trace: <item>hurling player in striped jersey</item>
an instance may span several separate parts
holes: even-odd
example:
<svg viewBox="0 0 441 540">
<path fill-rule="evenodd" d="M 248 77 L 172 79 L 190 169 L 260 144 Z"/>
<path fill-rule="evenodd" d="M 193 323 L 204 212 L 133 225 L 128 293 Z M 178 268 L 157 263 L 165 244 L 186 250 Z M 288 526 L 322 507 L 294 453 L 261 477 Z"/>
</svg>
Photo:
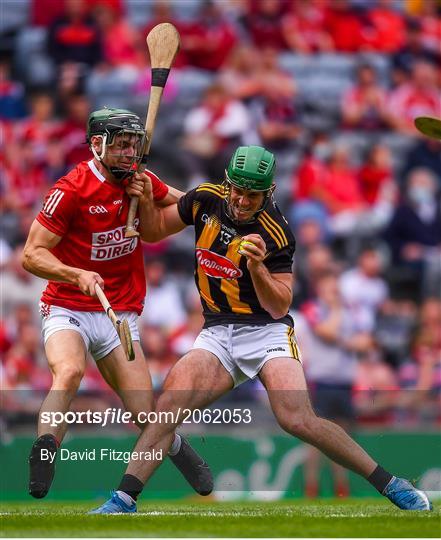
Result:
<svg viewBox="0 0 441 540">
<path fill-rule="evenodd" d="M 139 238 L 125 238 L 124 231 L 131 196 L 140 194 L 147 179 L 151 182 L 153 200 L 162 207 L 175 203 L 183 193 L 169 187 L 150 171 L 148 176 L 135 172 L 142 158 L 145 131 L 140 118 L 128 110 L 103 108 L 90 114 L 87 126 L 87 141 L 93 155 L 92 159 L 80 163 L 57 182 L 48 193 L 41 210 L 31 227 L 23 255 L 23 265 L 30 272 L 49 281 L 41 299 L 42 328 L 46 355 L 53 379 L 51 390 L 42 404 L 38 426 L 38 437 L 32 447 L 29 458 L 30 471 L 29 492 L 35 498 L 46 497 L 55 473 L 55 456 L 66 432 L 66 423 L 54 426 L 42 422 L 42 412 L 67 413 L 86 369 L 87 354 L 91 354 L 106 382 L 120 397 L 125 407 L 137 421 L 139 412 L 147 413 L 154 408 L 152 384 L 148 366 L 140 346 L 137 319 L 142 310 L 146 293 L 142 248 Z M 212 490 L 213 483 L 211 473 L 206 463 L 180 435 L 174 435 L 169 454 L 173 462 L 197 492 L 204 495 Z M 131 363 L 127 361 L 116 331 L 104 312 L 95 291 L 96 283 L 103 288 L 114 310 L 129 322 L 136 357 Z M 148 207 L 141 201 L 135 221 L 141 240 L 145 240 Z M 45 459 L 49 454 L 53 459 Z"/>
<path fill-rule="evenodd" d="M 172 441 L 174 430 L 183 420 L 188 410 L 203 409 L 244 381 L 259 377 L 267 391 L 271 407 L 280 426 L 287 432 L 316 447 L 337 463 L 359 474 L 396 505 L 404 510 L 431 510 L 431 504 L 424 492 L 417 490 L 409 481 L 394 476 L 385 470 L 338 425 L 316 415 L 311 405 L 294 330 L 294 323 L 288 312 L 292 301 L 292 268 L 295 240 L 286 221 L 273 200 L 275 163 L 274 155 L 262 147 L 250 146 L 236 149 L 226 171 L 224 185 L 205 183 L 190 191 L 175 204 L 160 209 L 155 202 L 150 181 L 145 185 L 143 199 L 151 208 L 148 240 L 156 241 L 193 224 L 195 232 L 195 278 L 203 308 L 205 323 L 191 350 L 172 367 L 164 383 L 163 394 L 157 399 L 156 414 L 173 414 L 173 421 L 151 424 L 144 429 L 134 448 L 135 453 L 152 450 L 165 455 Z M 140 494 L 140 489 L 151 476 L 161 460 L 156 458 L 147 462 L 131 459 L 123 478 L 132 496 Z M 113 492 L 111 499 L 92 513 L 114 513 L 119 511 L 121 497 L 130 493 Z"/>
</svg>

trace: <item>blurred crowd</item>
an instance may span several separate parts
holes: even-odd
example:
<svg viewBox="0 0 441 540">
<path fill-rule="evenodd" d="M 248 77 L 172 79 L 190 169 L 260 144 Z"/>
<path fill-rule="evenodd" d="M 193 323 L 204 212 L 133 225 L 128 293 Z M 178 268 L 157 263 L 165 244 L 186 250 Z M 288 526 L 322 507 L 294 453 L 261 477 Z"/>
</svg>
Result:
<svg viewBox="0 0 441 540">
<path fill-rule="evenodd" d="M 277 200 L 296 234 L 295 293 L 292 310 L 304 363 L 317 411 L 324 406 L 333 417 L 364 422 L 402 425 L 441 422 L 441 143 L 418 135 L 412 120 L 418 115 L 441 116 L 441 3 L 437 0 L 10 0 L 2 1 L 0 64 L 1 182 L 0 252 L 1 266 L 0 372 L 3 389 L 15 390 L 16 408 L 35 412 L 38 407 L 27 391 L 48 389 L 51 381 L 41 344 L 38 303 L 44 282 L 21 269 L 20 256 L 27 233 L 49 187 L 80 160 L 92 158 L 85 141 L 85 124 L 90 111 L 103 106 L 124 107 L 145 115 L 150 76 L 145 36 L 158 22 L 171 21 L 181 33 L 181 49 L 167 85 L 152 147 L 150 168 L 168 183 L 187 191 L 201 181 L 223 182 L 225 165 L 237 144 L 261 144 L 274 151 L 277 161 Z M 145 311 L 140 320 L 141 339 L 157 389 L 175 361 L 190 348 L 203 323 L 193 279 L 192 231 L 185 231 L 156 245 L 144 245 L 148 290 Z M 80 389 L 84 393 L 104 390 L 104 384 L 92 362 Z M 237 390 L 234 399 L 258 399 L 259 383 L 253 382 Z M 323 390 L 337 389 L 340 406 L 329 393 L 323 406 Z"/>
</svg>

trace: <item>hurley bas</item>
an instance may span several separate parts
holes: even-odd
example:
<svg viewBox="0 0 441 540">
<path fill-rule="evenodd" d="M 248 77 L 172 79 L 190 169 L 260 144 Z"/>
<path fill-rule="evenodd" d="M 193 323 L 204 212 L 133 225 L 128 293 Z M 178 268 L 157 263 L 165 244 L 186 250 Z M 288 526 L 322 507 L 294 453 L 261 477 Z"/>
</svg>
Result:
<svg viewBox="0 0 441 540">
<path fill-rule="evenodd" d="M 61 448 L 58 453 L 60 461 L 122 461 L 127 464 L 131 460 L 144 460 L 142 461 L 158 460 L 163 461 L 162 450 L 143 451 L 139 452 L 122 451 L 118 451 L 114 449 L 106 448 L 77 451 L 70 450 L 65 448 Z M 56 458 L 57 452 L 52 452 L 46 449 L 41 449 L 41 460 L 53 463 Z"/>
</svg>

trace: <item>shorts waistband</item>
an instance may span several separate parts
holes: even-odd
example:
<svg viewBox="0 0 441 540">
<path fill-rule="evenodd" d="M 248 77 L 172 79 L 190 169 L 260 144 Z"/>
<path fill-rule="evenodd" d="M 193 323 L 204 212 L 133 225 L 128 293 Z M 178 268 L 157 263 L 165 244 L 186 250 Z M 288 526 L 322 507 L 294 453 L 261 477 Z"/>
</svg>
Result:
<svg viewBox="0 0 441 540">
<path fill-rule="evenodd" d="M 294 328 L 294 322 L 292 317 L 288 314 L 283 318 L 275 320 L 269 315 L 262 315 L 258 314 L 254 315 L 230 314 L 218 314 L 204 313 L 204 318 L 205 320 L 203 328 L 207 328 L 218 325 L 227 326 L 230 324 L 246 326 L 263 326 L 270 324 L 280 323 L 288 326 Z"/>
</svg>

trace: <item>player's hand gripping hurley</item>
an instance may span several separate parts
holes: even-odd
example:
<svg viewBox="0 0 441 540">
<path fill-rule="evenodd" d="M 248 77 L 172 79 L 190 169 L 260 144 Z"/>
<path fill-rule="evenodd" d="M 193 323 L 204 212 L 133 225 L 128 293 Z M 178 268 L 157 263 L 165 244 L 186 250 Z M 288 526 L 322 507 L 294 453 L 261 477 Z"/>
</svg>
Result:
<svg viewBox="0 0 441 540">
<path fill-rule="evenodd" d="M 174 59 L 179 49 L 179 34 L 175 27 L 169 23 L 161 23 L 154 27 L 149 33 L 146 39 L 151 61 L 152 78 L 150 95 L 145 125 L 146 135 L 143 151 L 143 158 L 138 168 L 138 172 L 143 172 L 145 168 L 146 157 L 149 153 L 157 115 L 163 91 Z M 125 233 L 125 237 L 132 237 L 140 235 L 134 228 L 134 221 L 136 214 L 138 203 L 138 197 L 132 197 L 131 199 Z"/>
<path fill-rule="evenodd" d="M 95 290 L 104 310 L 113 324 L 118 334 L 123 348 L 128 360 L 131 361 L 135 359 L 135 354 L 132 339 L 128 322 L 126 319 L 120 320 L 118 319 L 109 302 L 105 294 L 97 282 L 95 285 Z"/>
</svg>

